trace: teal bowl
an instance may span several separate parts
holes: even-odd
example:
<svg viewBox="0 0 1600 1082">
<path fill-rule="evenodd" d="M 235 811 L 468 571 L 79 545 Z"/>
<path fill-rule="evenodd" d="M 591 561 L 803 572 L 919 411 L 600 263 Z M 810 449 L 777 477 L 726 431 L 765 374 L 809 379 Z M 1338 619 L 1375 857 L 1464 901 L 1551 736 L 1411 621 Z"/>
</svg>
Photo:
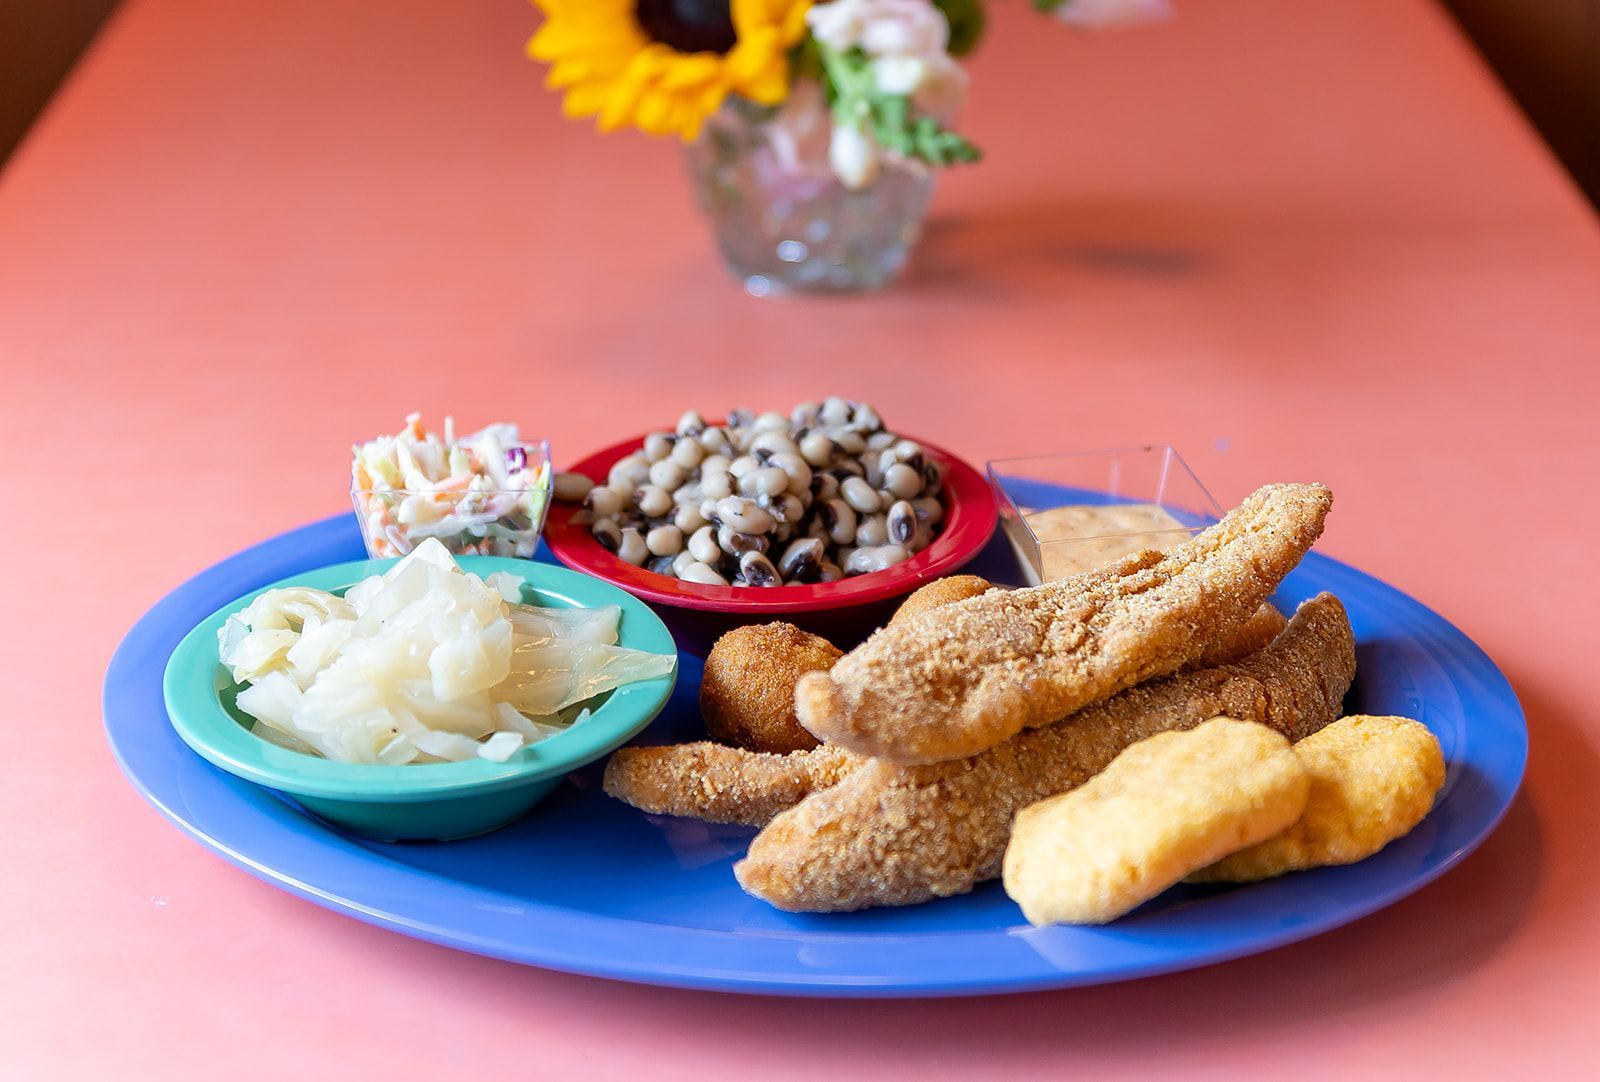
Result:
<svg viewBox="0 0 1600 1082">
<path fill-rule="evenodd" d="M 175 730 L 190 748 L 220 769 L 283 794 L 310 812 L 355 833 L 381 840 L 448 840 L 482 834 L 516 820 L 549 794 L 569 772 L 603 757 L 642 731 L 659 713 L 671 694 L 677 672 L 618 688 L 590 703 L 592 714 L 565 731 L 514 753 L 504 764 L 482 760 L 393 766 L 339 763 L 273 745 L 250 731 L 254 721 L 235 706 L 239 686 L 218 659 L 217 633 L 227 619 L 268 589 L 297 585 L 338 592 L 394 565 L 393 559 L 343 563 L 286 578 L 236 600 L 208 617 L 182 640 L 165 669 L 163 687 L 166 708 Z M 483 577 L 502 570 L 522 578 L 524 602 L 551 607 L 621 606 L 619 645 L 676 657 L 674 640 L 659 618 L 642 602 L 606 582 L 563 568 L 510 557 L 457 556 L 461 568 Z"/>
</svg>

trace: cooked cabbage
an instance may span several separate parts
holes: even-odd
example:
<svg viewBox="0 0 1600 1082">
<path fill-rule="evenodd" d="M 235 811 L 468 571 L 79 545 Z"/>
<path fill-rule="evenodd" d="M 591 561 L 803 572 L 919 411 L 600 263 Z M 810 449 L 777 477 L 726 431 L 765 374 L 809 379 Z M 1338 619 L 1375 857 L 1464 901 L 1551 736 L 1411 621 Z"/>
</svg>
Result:
<svg viewBox="0 0 1600 1082">
<path fill-rule="evenodd" d="M 357 582 L 342 597 L 302 586 L 268 591 L 227 621 L 219 633 L 219 657 L 242 685 L 236 705 L 257 722 L 255 732 L 276 744 L 343 762 L 395 764 L 483 758 L 501 763 L 522 749 L 580 723 L 589 711 L 573 708 L 619 686 L 671 673 L 676 658 L 616 646 L 621 608 L 542 608 L 520 604 L 521 581 L 501 572 L 485 580 L 461 570 L 440 542 L 429 539 L 386 573 Z"/>
</svg>

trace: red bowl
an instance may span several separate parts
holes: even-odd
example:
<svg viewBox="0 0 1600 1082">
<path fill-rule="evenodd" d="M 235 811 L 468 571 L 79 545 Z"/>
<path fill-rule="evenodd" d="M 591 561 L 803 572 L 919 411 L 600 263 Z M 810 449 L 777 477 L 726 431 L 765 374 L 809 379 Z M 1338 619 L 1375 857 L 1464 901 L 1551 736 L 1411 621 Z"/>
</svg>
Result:
<svg viewBox="0 0 1600 1082">
<path fill-rule="evenodd" d="M 597 543 L 587 526 L 571 522 L 580 505 L 552 502 L 545 524 L 545 539 L 552 554 L 566 566 L 599 577 L 656 606 L 684 648 L 701 653 L 721 633 L 734 626 L 782 619 L 829 638 L 842 647 L 860 639 L 888 618 L 899 599 L 930 580 L 954 573 L 978 555 L 989 541 L 997 523 L 997 508 L 990 485 L 976 470 L 947 451 L 915 437 L 907 437 L 920 444 L 926 458 L 941 467 L 944 477 L 941 494 L 945 513 L 940 533 L 928 547 L 895 567 L 830 583 L 753 587 L 719 586 L 682 581 L 627 563 Z M 597 452 L 568 468 L 603 484 L 614 462 L 642 447 L 642 435 Z"/>
</svg>

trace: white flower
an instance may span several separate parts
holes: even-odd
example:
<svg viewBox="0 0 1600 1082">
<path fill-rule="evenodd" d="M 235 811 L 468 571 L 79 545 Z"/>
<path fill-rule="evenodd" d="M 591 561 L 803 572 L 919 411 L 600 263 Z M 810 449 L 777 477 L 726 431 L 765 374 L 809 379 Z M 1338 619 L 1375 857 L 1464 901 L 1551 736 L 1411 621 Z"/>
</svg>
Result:
<svg viewBox="0 0 1600 1082">
<path fill-rule="evenodd" d="M 859 39 L 861 28 L 861 16 L 862 0 L 832 0 L 834 2 L 815 4 L 807 11 L 806 20 L 813 38 L 820 44 L 836 51 L 843 52 L 853 47 Z"/>
<path fill-rule="evenodd" d="M 907 97 L 919 111 L 943 121 L 953 115 L 964 99 L 967 85 L 966 72 L 948 55 L 949 25 L 944 13 L 930 0 L 833 0 L 811 6 L 806 17 L 813 37 L 822 47 L 841 54 L 857 48 L 867 56 L 877 90 L 882 94 Z M 851 191 L 866 187 L 878 174 L 883 154 L 861 119 L 854 125 L 835 123 L 829 146 L 829 162 L 837 178 Z"/>
<path fill-rule="evenodd" d="M 946 55 L 927 63 L 923 79 L 912 93 L 913 100 L 918 108 L 942 121 L 950 120 L 965 101 L 968 84 L 968 76 L 964 67 Z"/>
<path fill-rule="evenodd" d="M 853 191 L 863 189 L 876 178 L 879 170 L 878 146 L 869 134 L 848 125 L 835 122 L 829 148 L 830 165 L 834 173 L 845 187 Z"/>
<path fill-rule="evenodd" d="M 928 62 L 918 57 L 910 56 L 883 56 L 872 62 L 876 85 L 885 94 L 910 95 L 922 85 L 928 74 Z"/>
<path fill-rule="evenodd" d="M 873 61 L 873 70 L 877 87 L 882 93 L 909 96 L 919 109 L 942 120 L 946 120 L 956 112 L 965 99 L 968 82 L 966 70 L 951 58 L 942 55 L 930 58 L 899 56 L 881 57 Z"/>
<path fill-rule="evenodd" d="M 1170 0 L 1067 0 L 1054 10 L 1055 17 L 1062 22 L 1081 29 L 1101 29 L 1169 19 L 1173 13 Z"/>
<path fill-rule="evenodd" d="M 928 57 L 945 54 L 948 41 L 948 23 L 943 13 L 929 0 L 833 0 L 815 5 L 807 12 L 807 21 L 813 36 L 819 43 L 840 52 L 859 47 L 871 57 L 896 55 Z"/>
</svg>

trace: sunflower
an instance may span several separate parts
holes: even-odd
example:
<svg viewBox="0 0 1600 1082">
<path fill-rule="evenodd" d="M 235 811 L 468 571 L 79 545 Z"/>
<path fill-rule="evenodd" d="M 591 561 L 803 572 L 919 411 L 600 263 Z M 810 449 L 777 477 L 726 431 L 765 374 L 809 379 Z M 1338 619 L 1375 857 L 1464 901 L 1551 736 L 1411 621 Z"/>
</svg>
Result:
<svg viewBox="0 0 1600 1082">
<path fill-rule="evenodd" d="M 565 91 L 563 110 L 568 117 L 598 116 L 598 126 L 607 132 L 630 124 L 652 134 L 677 133 L 684 141 L 694 140 L 703 122 L 731 91 L 764 105 L 776 105 L 788 95 L 790 78 L 787 51 L 805 35 L 805 14 L 813 0 L 531 0 L 547 17 L 527 45 L 528 56 L 551 65 L 545 85 Z"/>
</svg>

